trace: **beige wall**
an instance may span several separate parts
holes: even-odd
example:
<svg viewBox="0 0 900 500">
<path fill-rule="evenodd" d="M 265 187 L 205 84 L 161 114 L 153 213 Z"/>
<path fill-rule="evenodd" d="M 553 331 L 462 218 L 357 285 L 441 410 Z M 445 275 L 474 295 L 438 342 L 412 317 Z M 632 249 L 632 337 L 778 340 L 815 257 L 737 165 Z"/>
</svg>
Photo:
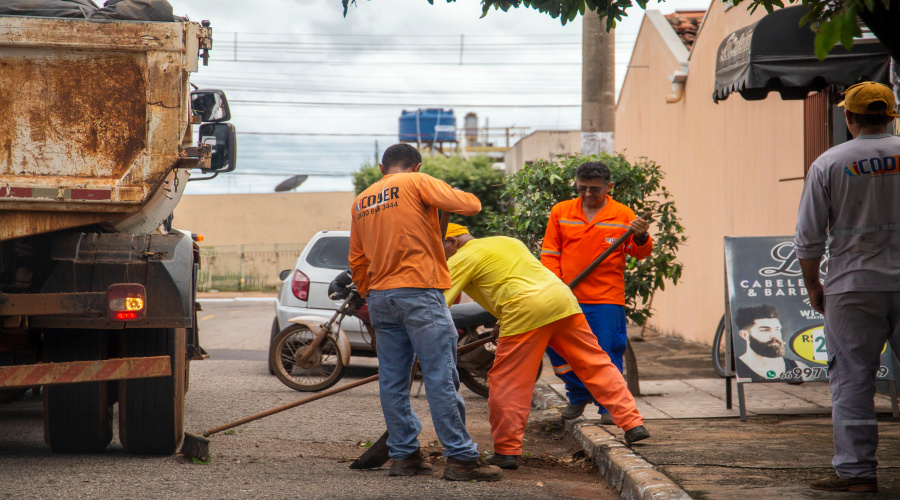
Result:
<svg viewBox="0 0 900 500">
<path fill-rule="evenodd" d="M 519 171 L 526 162 L 542 159 L 552 160 L 558 155 L 570 155 L 580 152 L 581 132 L 577 131 L 537 131 L 523 138 L 506 152 L 504 160 L 507 174 L 513 174 Z"/>
<path fill-rule="evenodd" d="M 302 193 L 202 195 L 184 196 L 175 210 L 173 223 L 175 227 L 193 231 L 204 236 L 203 246 L 254 244 L 305 243 L 319 230 L 350 230 L 350 211 L 355 195 L 351 192 L 322 192 Z"/>
<path fill-rule="evenodd" d="M 711 342 L 716 325 L 724 310 L 724 275 L 723 236 L 787 235 L 793 233 L 803 180 L 779 181 L 803 176 L 803 101 L 782 101 L 776 92 L 763 101 L 746 101 L 735 93 L 717 105 L 712 101 L 717 48 L 725 36 L 765 15 L 763 8 L 751 16 L 743 5 L 724 12 L 721 2 L 713 1 L 694 45 L 683 100 L 667 105 L 665 97 L 672 90 L 668 76 L 680 68 L 678 63 L 663 43 L 658 31 L 644 18 L 617 107 L 616 147 L 632 159 L 644 156 L 660 164 L 666 172 L 665 184 L 673 195 L 689 239 L 678 254 L 685 267 L 682 282 L 655 296 L 653 304 L 656 311 L 650 325 L 664 332 L 706 343 Z"/>
</svg>

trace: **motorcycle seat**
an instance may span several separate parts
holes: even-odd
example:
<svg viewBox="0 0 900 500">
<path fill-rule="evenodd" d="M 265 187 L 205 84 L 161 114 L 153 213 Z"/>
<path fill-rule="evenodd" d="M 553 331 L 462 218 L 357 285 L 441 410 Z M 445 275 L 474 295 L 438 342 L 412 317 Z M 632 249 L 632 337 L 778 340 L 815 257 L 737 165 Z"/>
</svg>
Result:
<svg viewBox="0 0 900 500">
<path fill-rule="evenodd" d="M 496 323 L 496 318 L 489 312 L 475 302 L 451 305 L 450 307 L 451 316 L 456 327 L 461 329 L 472 328 L 480 326 L 488 326 Z"/>
</svg>

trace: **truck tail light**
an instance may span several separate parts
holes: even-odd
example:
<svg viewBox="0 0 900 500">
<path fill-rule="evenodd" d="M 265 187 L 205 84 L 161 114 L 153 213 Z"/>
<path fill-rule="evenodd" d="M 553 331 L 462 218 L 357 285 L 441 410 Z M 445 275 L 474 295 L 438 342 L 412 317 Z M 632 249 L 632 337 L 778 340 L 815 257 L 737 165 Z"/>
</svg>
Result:
<svg viewBox="0 0 900 500">
<path fill-rule="evenodd" d="M 107 310 L 109 318 L 114 321 L 134 321 L 144 319 L 146 308 L 146 295 L 144 286 L 140 284 L 116 284 L 109 287 L 107 291 Z"/>
<path fill-rule="evenodd" d="M 298 269 L 295 271 L 291 285 L 291 289 L 295 297 L 303 301 L 308 301 L 309 285 L 309 278 Z"/>
</svg>

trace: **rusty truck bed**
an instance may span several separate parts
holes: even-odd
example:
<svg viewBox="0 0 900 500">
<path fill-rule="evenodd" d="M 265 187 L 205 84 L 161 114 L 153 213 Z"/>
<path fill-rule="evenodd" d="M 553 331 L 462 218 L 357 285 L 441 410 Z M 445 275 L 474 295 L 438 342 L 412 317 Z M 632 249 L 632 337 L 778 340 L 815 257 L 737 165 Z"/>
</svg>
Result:
<svg viewBox="0 0 900 500">
<path fill-rule="evenodd" d="M 140 211 L 166 180 L 182 158 L 181 145 L 190 145 L 190 126 L 188 74 L 197 70 L 198 47 L 210 33 L 197 23 L 108 22 L 49 18 L 0 17 L 0 130 L 0 240 L 90 224 L 116 221 Z"/>
</svg>

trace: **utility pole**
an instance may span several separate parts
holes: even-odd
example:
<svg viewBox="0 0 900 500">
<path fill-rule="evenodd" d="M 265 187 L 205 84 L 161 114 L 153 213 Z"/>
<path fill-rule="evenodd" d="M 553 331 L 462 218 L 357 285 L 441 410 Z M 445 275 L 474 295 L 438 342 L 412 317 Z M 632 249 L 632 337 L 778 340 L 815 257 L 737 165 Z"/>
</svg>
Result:
<svg viewBox="0 0 900 500">
<path fill-rule="evenodd" d="M 615 42 L 614 31 L 606 32 L 605 19 L 601 20 L 595 11 L 586 11 L 583 16 L 582 65 L 582 105 L 581 150 L 582 156 L 606 152 L 615 152 L 614 134 L 615 130 Z"/>
</svg>

